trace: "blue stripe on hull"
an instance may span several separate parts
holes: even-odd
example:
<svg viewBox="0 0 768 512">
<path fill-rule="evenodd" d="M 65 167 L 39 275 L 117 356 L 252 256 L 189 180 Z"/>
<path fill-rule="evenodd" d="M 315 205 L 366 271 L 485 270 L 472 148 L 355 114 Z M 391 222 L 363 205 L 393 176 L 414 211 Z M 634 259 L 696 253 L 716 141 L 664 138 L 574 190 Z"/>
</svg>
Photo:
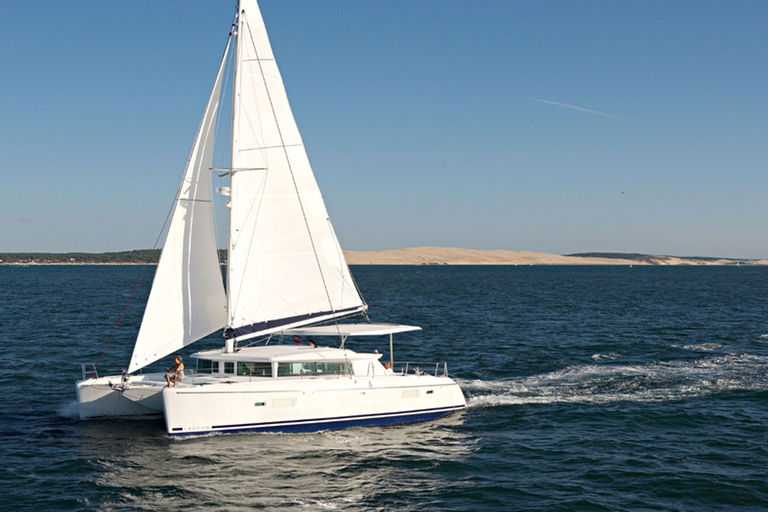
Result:
<svg viewBox="0 0 768 512">
<path fill-rule="evenodd" d="M 279 425 L 269 424 L 255 424 L 247 426 L 242 425 L 232 426 L 217 426 L 208 431 L 186 432 L 170 432 L 171 436 L 179 436 L 200 435 L 214 432 L 229 433 L 261 432 L 270 433 L 276 432 L 291 433 L 313 432 L 324 430 L 340 429 L 363 426 L 384 426 L 402 423 L 407 423 L 431 420 L 442 417 L 465 408 L 465 406 L 460 406 L 436 410 L 427 410 L 411 414 L 399 414 L 391 416 L 362 417 L 350 417 L 342 419 L 321 422 L 295 423 Z"/>
</svg>

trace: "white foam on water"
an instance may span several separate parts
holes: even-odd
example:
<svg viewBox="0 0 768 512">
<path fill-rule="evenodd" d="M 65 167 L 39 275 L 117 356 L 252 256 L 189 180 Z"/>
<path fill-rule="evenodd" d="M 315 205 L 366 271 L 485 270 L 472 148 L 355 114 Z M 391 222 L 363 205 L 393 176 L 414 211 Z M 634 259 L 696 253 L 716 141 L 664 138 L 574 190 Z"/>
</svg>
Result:
<svg viewBox="0 0 768 512">
<path fill-rule="evenodd" d="M 731 354 L 692 361 L 657 362 L 628 365 L 594 364 L 574 366 L 553 372 L 534 376 L 486 381 L 478 380 L 458 380 L 467 395 L 469 407 L 487 407 L 528 404 L 573 403 L 608 403 L 621 401 L 644 402 L 654 402 L 686 399 L 735 390 L 768 390 L 768 357 L 745 354 Z"/>
<path fill-rule="evenodd" d="M 301 499 L 295 499 L 291 500 L 291 503 L 299 507 L 306 508 L 316 508 L 332 510 L 340 509 L 356 502 L 356 500 L 349 498 L 339 498 L 330 500 L 314 499 L 309 500 Z"/>
<path fill-rule="evenodd" d="M 613 360 L 618 359 L 622 357 L 619 353 L 612 352 L 608 354 L 595 354 L 591 356 L 591 359 L 596 361 L 603 360 Z"/>
<path fill-rule="evenodd" d="M 682 348 L 687 350 L 702 351 L 711 351 L 723 349 L 727 348 L 730 346 L 724 343 L 710 342 L 708 343 L 691 344 L 682 346 Z"/>
<path fill-rule="evenodd" d="M 207 433 L 194 434 L 190 434 L 182 436 L 176 436 L 169 434 L 165 433 L 165 438 L 171 440 L 175 442 L 180 442 L 196 440 L 207 438 L 218 437 L 223 435 L 226 433 L 218 432 L 205 432 Z"/>
<path fill-rule="evenodd" d="M 57 411 L 60 416 L 67 418 L 79 418 L 79 406 L 77 401 L 73 399 L 73 401 L 63 404 L 59 407 Z"/>
</svg>

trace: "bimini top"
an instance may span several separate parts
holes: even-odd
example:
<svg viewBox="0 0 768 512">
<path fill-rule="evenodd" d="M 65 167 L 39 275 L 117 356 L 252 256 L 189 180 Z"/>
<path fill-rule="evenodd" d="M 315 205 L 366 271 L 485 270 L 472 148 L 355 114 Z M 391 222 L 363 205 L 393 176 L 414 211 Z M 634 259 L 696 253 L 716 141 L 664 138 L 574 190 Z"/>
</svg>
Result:
<svg viewBox="0 0 768 512">
<path fill-rule="evenodd" d="M 296 335 L 307 336 L 339 336 L 343 337 L 354 336 L 378 336 L 408 332 L 421 330 L 421 327 L 417 326 L 387 323 L 341 323 L 321 326 L 307 327 L 300 327 L 283 331 L 282 334 L 290 336 Z"/>
</svg>

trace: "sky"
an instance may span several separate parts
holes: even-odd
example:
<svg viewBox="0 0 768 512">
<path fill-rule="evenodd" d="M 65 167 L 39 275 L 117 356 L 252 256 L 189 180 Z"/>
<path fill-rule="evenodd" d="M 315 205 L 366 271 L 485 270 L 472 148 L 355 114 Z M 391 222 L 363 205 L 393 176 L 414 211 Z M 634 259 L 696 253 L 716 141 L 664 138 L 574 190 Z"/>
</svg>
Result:
<svg viewBox="0 0 768 512">
<path fill-rule="evenodd" d="M 563 254 L 598 251 L 768 259 L 768 1 L 722 1 L 408 0 L 261 0 L 261 7 L 291 104 L 338 237 L 346 251 L 428 246 L 523 250 Z M 0 252 L 117 251 L 153 247 L 170 209 L 221 57 L 236 4 L 234 0 L 38 1 L 32 9 L 26 2 L 3 2 L 0 9 Z"/>
</svg>

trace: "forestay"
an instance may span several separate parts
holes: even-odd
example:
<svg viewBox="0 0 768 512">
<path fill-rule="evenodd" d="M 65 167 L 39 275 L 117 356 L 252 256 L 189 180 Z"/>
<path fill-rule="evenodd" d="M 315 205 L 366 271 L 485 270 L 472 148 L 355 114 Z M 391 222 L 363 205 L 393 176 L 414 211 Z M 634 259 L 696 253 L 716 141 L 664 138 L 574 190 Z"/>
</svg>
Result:
<svg viewBox="0 0 768 512">
<path fill-rule="evenodd" d="M 228 273 L 230 329 L 226 331 L 226 337 L 242 339 L 364 310 L 366 306 L 356 289 L 330 221 L 290 107 L 281 77 L 273 55 L 259 8 L 253 0 L 243 0 L 240 4 L 233 99 L 229 264 Z"/>
<path fill-rule="evenodd" d="M 225 53 L 187 164 L 162 251 L 129 368 L 129 372 L 133 372 L 226 326 L 227 322 L 226 298 L 218 255 L 213 216 L 211 171 L 214 131 L 224 67 L 227 57 Z"/>
</svg>

